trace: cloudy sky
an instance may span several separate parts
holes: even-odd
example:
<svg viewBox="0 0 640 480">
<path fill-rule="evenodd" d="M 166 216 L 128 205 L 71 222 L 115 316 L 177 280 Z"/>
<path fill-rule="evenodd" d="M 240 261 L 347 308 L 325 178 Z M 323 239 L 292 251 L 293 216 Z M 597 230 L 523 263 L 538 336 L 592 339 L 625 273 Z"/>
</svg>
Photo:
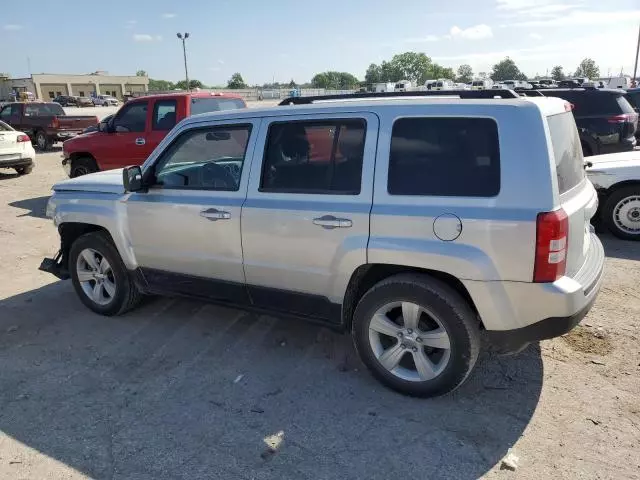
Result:
<svg viewBox="0 0 640 480">
<path fill-rule="evenodd" d="M 640 17 L 640 0 L 451 0 L 447 1 L 417 0 L 344 0 L 340 2 L 304 2 L 300 0 L 197 0 L 111 1 L 107 3 L 67 0 L 62 3 L 45 0 L 31 0 L 28 15 L 20 8 L 5 8 L 0 19 L 0 70 L 17 77 L 33 73 L 86 73 L 97 70 L 106 70 L 114 74 L 131 74 L 142 68 L 153 78 L 176 80 L 183 78 L 182 48 L 175 32 L 190 32 L 187 47 L 190 75 L 208 84 L 224 84 L 235 71 L 241 72 L 247 82 L 260 84 L 272 80 L 305 82 L 316 72 L 328 70 L 349 71 L 361 79 L 370 62 L 378 63 L 404 51 L 423 51 L 440 64 L 456 68 L 463 63 L 471 64 L 475 72 L 490 71 L 493 64 L 509 55 L 527 75 L 543 75 L 556 64 L 572 72 L 583 57 L 592 57 L 600 67 L 602 75 L 632 72 Z"/>
</svg>

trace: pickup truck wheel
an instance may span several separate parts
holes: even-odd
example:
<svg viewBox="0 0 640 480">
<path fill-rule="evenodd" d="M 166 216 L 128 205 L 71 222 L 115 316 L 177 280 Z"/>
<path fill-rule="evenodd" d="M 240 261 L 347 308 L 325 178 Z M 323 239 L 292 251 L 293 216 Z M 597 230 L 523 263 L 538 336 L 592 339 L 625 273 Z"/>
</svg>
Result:
<svg viewBox="0 0 640 480">
<path fill-rule="evenodd" d="M 602 209 L 602 220 L 612 234 L 622 239 L 640 241 L 640 185 L 632 185 L 614 190 L 607 198 Z"/>
<path fill-rule="evenodd" d="M 80 237 L 72 244 L 69 255 L 69 270 L 74 288 L 80 299 L 89 309 L 102 315 L 110 316 L 122 314 L 136 306 L 141 301 L 142 295 L 130 277 L 122 260 L 117 250 L 106 233 L 102 232 L 91 232 Z"/>
<path fill-rule="evenodd" d="M 18 175 L 25 175 L 31 173 L 33 169 L 33 165 L 28 165 L 30 166 L 20 167 L 16 167 L 15 169 Z"/>
<path fill-rule="evenodd" d="M 473 369 L 479 354 L 480 346 L 480 336 L 477 317 L 464 299 L 449 286 L 429 276 L 414 274 L 401 274 L 383 280 L 368 291 L 359 302 L 355 311 L 352 326 L 352 334 L 356 348 L 362 360 L 376 378 L 388 387 L 406 395 L 425 397 L 442 395 L 453 390 L 462 384 Z"/>
<path fill-rule="evenodd" d="M 84 175 L 96 172 L 99 170 L 94 159 L 89 157 L 82 157 L 76 159 L 72 161 L 70 173 L 70 178 L 75 178 Z"/>
<path fill-rule="evenodd" d="M 35 141 L 36 145 L 40 150 L 45 151 L 50 147 L 51 143 L 45 132 L 41 130 L 38 130 L 35 135 Z"/>
</svg>

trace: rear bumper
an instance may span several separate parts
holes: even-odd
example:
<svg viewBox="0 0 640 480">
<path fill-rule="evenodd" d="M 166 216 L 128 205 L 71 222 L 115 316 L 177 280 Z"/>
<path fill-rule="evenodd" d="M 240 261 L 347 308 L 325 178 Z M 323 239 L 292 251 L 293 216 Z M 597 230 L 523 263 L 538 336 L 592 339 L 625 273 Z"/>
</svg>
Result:
<svg viewBox="0 0 640 480">
<path fill-rule="evenodd" d="M 34 163 L 32 158 L 25 158 L 18 156 L 15 157 L 17 158 L 5 159 L 0 160 L 0 168 L 8 168 L 23 167 L 30 166 Z"/>
<path fill-rule="evenodd" d="M 621 139 L 619 143 L 609 144 L 602 144 L 600 147 L 600 154 L 605 154 L 623 152 L 630 151 L 634 149 L 637 144 L 637 139 L 634 135 L 627 138 Z"/>
<path fill-rule="evenodd" d="M 580 322 L 588 312 L 595 301 L 603 280 L 604 258 L 604 250 L 598 238 L 593 232 L 590 237 L 590 247 L 584 263 L 578 272 L 571 277 L 563 277 L 552 283 L 504 282 L 475 282 L 463 281 L 476 306 L 485 327 L 485 333 L 489 341 L 504 351 L 516 351 L 532 342 L 564 334 Z"/>
<path fill-rule="evenodd" d="M 491 345 L 499 351 L 504 353 L 517 352 L 521 350 L 529 344 L 541 340 L 554 338 L 562 335 L 572 330 L 589 312 L 595 301 L 596 297 L 595 294 L 584 307 L 579 311 L 570 316 L 558 317 L 550 317 L 522 328 L 512 330 L 496 331 L 484 331 L 485 337 Z"/>
</svg>

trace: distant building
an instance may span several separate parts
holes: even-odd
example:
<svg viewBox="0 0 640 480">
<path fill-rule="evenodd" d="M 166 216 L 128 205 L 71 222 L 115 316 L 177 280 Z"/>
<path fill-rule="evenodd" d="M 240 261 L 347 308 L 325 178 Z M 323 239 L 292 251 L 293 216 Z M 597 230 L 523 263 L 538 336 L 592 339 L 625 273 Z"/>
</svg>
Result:
<svg viewBox="0 0 640 480">
<path fill-rule="evenodd" d="M 34 93 L 37 99 L 45 101 L 50 100 L 60 95 L 89 96 L 103 94 L 112 95 L 122 101 L 125 94 L 139 93 L 148 91 L 149 77 L 135 76 L 113 76 L 101 70 L 93 73 L 80 75 L 64 74 L 34 74 L 26 78 L 9 78 L 5 75 L 0 77 L 0 100 L 9 100 L 13 92 L 28 91 Z"/>
</svg>

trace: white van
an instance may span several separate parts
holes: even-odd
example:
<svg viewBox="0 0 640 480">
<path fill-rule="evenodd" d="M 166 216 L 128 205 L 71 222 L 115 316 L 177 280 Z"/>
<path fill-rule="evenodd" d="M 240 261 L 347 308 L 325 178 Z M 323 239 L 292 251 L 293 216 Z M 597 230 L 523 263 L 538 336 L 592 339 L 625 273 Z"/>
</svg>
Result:
<svg viewBox="0 0 640 480">
<path fill-rule="evenodd" d="M 490 89 L 492 88 L 494 84 L 493 80 L 489 79 L 478 79 L 472 81 L 471 88 L 473 90 L 481 90 Z"/>
<path fill-rule="evenodd" d="M 606 84 L 607 88 L 617 88 L 626 89 L 631 88 L 632 81 L 630 77 L 626 76 L 620 76 L 618 77 L 614 77 L 610 78 Z"/>
<path fill-rule="evenodd" d="M 432 89 L 437 90 L 453 90 L 454 88 L 454 84 L 452 80 L 448 79 L 438 79 Z"/>
<path fill-rule="evenodd" d="M 407 80 L 402 80 L 398 82 L 395 85 L 394 91 L 399 92 L 403 92 L 410 91 L 412 87 L 412 85 L 411 81 Z"/>
<path fill-rule="evenodd" d="M 425 88 L 426 86 L 426 90 L 430 90 L 434 89 L 435 85 L 437 82 L 437 80 L 431 79 L 432 80 L 427 80 L 424 85 Z"/>
<path fill-rule="evenodd" d="M 392 83 L 378 83 L 374 84 L 374 88 L 373 91 L 377 93 L 384 92 L 393 92 L 395 88 L 395 84 L 391 82 Z"/>
</svg>

